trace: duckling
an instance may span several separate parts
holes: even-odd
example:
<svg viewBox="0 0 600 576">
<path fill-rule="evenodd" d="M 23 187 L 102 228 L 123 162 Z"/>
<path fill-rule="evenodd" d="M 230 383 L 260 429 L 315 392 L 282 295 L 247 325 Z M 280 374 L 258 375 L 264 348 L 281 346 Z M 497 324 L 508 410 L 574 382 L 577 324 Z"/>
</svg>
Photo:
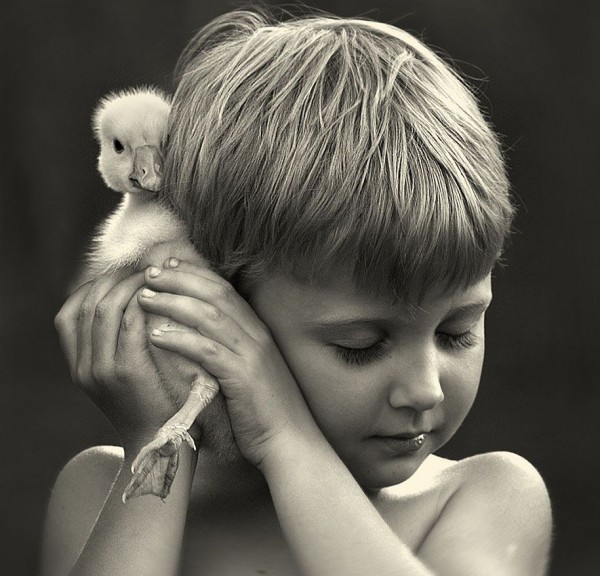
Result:
<svg viewBox="0 0 600 576">
<path fill-rule="evenodd" d="M 100 225 L 88 254 L 83 281 L 130 266 L 139 267 L 144 257 L 153 245 L 165 241 L 186 238 L 184 225 L 156 201 L 162 175 L 162 157 L 161 152 L 166 136 L 170 104 L 167 96 L 154 88 L 138 88 L 110 94 L 101 100 L 94 113 L 93 128 L 100 147 L 97 166 L 104 183 L 111 189 L 123 195 L 118 208 Z"/>
<path fill-rule="evenodd" d="M 185 225 L 168 209 L 157 200 L 157 193 L 162 183 L 163 147 L 166 139 L 170 102 L 165 94 L 152 86 L 113 93 L 102 99 L 94 112 L 93 126 L 100 148 L 97 167 L 106 185 L 124 196 L 116 209 L 100 226 L 91 244 L 79 285 L 100 275 L 123 269 L 139 270 L 151 265 L 159 266 L 171 255 L 205 266 L 209 266 L 189 241 Z M 194 442 L 188 431 L 200 413 L 217 395 L 219 386 L 215 378 L 196 364 L 176 354 L 150 346 L 150 351 L 163 381 L 190 382 L 190 393 L 178 412 L 159 429 L 154 439 L 140 451 L 132 466 L 133 477 L 122 497 L 123 501 L 146 494 L 155 494 L 164 500 L 169 493 L 178 465 L 179 449 L 184 441 L 196 450 Z M 148 331 L 166 324 L 172 329 L 192 330 L 167 318 L 151 315 L 146 322 Z"/>
</svg>

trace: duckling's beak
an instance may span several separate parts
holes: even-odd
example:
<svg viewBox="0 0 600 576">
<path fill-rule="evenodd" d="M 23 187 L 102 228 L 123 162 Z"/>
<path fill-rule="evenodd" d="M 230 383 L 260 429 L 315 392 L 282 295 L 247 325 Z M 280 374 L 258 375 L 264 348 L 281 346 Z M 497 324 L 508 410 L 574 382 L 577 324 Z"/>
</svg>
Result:
<svg viewBox="0 0 600 576">
<path fill-rule="evenodd" d="M 134 149 L 133 170 L 129 177 L 130 181 L 134 187 L 153 192 L 158 192 L 162 179 L 162 165 L 163 159 L 157 147 L 149 145 L 145 145 Z"/>
</svg>

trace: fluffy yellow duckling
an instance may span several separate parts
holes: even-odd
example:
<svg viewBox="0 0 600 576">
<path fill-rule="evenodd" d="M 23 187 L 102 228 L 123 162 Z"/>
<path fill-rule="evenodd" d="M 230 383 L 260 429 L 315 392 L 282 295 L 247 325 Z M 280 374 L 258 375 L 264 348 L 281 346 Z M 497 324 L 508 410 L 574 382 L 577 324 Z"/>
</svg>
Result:
<svg viewBox="0 0 600 576">
<path fill-rule="evenodd" d="M 172 255 L 203 265 L 207 264 L 189 242 L 185 227 L 177 217 L 157 201 L 156 194 L 161 184 L 163 160 L 161 150 L 166 138 L 170 103 L 168 98 L 156 88 L 138 88 L 112 94 L 102 99 L 94 113 L 93 127 L 100 146 L 98 169 L 108 187 L 124 195 L 117 209 L 101 224 L 92 242 L 85 269 L 79 284 L 92 279 L 101 274 L 112 272 L 123 268 L 142 269 L 152 264 L 160 266 L 165 259 Z M 133 478 L 123 495 L 123 501 L 144 494 L 155 494 L 164 499 L 168 494 L 177 469 L 179 448 L 184 441 L 195 449 L 194 442 L 188 432 L 198 415 L 217 395 L 219 388 L 217 381 L 200 367 L 188 360 L 170 352 L 151 347 L 151 352 L 163 380 L 186 381 L 190 382 L 190 394 L 181 408 L 157 433 L 153 441 L 141 450 L 132 467 Z M 168 322 L 179 330 L 189 329 L 163 317 L 149 316 L 147 326 L 149 331 Z"/>
</svg>

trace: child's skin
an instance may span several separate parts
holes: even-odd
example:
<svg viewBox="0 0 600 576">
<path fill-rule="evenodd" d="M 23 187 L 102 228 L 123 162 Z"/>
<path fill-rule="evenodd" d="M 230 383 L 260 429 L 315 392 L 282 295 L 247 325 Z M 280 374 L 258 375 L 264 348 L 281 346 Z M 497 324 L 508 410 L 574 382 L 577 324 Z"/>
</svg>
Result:
<svg viewBox="0 0 600 576">
<path fill-rule="evenodd" d="M 484 313 L 492 298 L 490 275 L 463 290 L 428 293 L 419 306 L 396 305 L 358 289 L 343 268 L 310 284 L 281 274 L 270 274 L 251 289 L 252 308 L 229 284 L 214 273 L 183 262 L 167 261 L 158 275 L 154 269 L 125 278 L 108 277 L 81 288 L 65 304 L 55 321 L 74 378 L 99 405 L 122 437 L 124 450 L 104 446 L 86 451 L 71 461 L 60 475 L 50 503 L 45 540 L 45 574 L 85 574 L 176 574 L 179 564 L 183 574 L 432 575 L 537 575 L 546 570 L 551 526 L 549 501 L 543 482 L 529 463 L 510 453 L 490 453 L 454 462 L 433 455 L 457 431 L 475 399 L 484 353 Z M 210 448 L 195 454 L 184 446 L 176 479 L 166 503 L 149 496 L 121 504 L 121 494 L 130 479 L 129 467 L 137 452 L 176 409 L 170 399 L 177 390 L 164 394 L 151 363 L 144 328 L 144 311 L 167 316 L 197 329 L 198 334 L 167 332 L 150 336 L 153 345 L 172 350 L 202 364 L 219 379 L 237 446 L 243 458 L 219 459 Z M 199 418 L 199 429 L 219 426 L 222 406 L 216 404 Z M 419 450 L 413 444 L 384 437 L 427 433 Z"/>
</svg>

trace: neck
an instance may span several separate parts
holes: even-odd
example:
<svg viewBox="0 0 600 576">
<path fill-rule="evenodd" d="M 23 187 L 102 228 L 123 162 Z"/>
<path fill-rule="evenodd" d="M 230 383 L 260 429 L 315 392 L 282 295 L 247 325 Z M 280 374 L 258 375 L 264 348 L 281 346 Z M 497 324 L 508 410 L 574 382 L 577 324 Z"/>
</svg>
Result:
<svg viewBox="0 0 600 576">
<path fill-rule="evenodd" d="M 127 192 L 123 194 L 122 205 L 125 209 L 135 209 L 141 206 L 145 206 L 146 205 L 155 199 L 155 194 L 141 190 L 137 192 Z"/>
<path fill-rule="evenodd" d="M 208 450 L 201 450 L 199 456 L 192 488 L 192 499 L 204 498 L 208 497 L 212 500 L 226 500 L 231 503 L 268 498 L 270 501 L 270 495 L 268 487 L 262 474 L 239 454 L 235 457 L 223 458 Z"/>
</svg>

